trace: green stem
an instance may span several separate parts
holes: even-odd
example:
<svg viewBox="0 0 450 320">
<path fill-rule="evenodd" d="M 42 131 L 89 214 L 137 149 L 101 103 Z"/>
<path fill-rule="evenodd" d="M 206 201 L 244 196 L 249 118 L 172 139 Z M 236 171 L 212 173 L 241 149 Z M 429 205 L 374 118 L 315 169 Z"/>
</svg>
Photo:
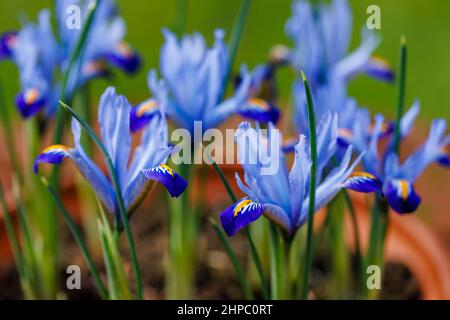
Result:
<svg viewBox="0 0 450 320">
<path fill-rule="evenodd" d="M 60 210 L 70 230 L 82 253 L 88 267 L 93 277 L 99 291 L 99 293 L 102 299 L 107 299 L 108 295 L 107 290 L 101 279 L 98 271 L 86 245 L 83 239 L 79 230 L 56 192 L 48 182 L 45 178 L 42 178 L 42 183 L 48 190 L 54 201 Z"/>
<path fill-rule="evenodd" d="M 239 44 L 243 31 L 248 14 L 250 6 L 250 0 L 243 0 L 237 19 L 234 24 L 231 36 L 229 48 L 228 52 L 229 56 L 228 67 L 224 79 L 224 84 L 222 92 L 222 96 L 220 100 L 222 100 L 225 95 L 227 88 L 231 75 Z"/>
<path fill-rule="evenodd" d="M 400 129 L 401 119 L 403 114 L 405 95 L 406 74 L 407 52 L 406 39 L 403 35 L 401 38 L 399 60 L 400 60 L 398 74 L 398 89 L 397 106 L 396 123 L 395 127 L 393 145 L 394 150 L 398 155 L 399 149 L 399 145 L 401 137 L 401 127 Z"/>
<path fill-rule="evenodd" d="M 24 180 L 23 177 L 22 170 L 20 170 L 20 164 L 19 159 L 17 155 L 16 149 L 14 147 L 14 135 L 12 134 L 11 117 L 9 112 L 9 108 L 6 102 L 2 83 L 2 79 L 0 79 L 0 106 L 2 106 L 2 110 L 0 113 L 3 126 L 6 138 L 6 144 L 8 149 L 8 153 L 10 158 L 10 162 L 14 171 L 18 178 L 20 183 L 22 184 Z"/>
<path fill-rule="evenodd" d="M 215 220 L 211 218 L 210 223 L 223 245 L 232 263 L 237 275 L 243 291 L 245 299 L 250 300 L 254 300 L 254 296 L 250 286 L 241 267 L 236 255 L 229 241 L 224 233 L 220 227 Z"/>
<path fill-rule="evenodd" d="M 367 266 L 373 265 L 377 265 L 381 268 L 383 263 L 383 259 L 384 245 L 388 222 L 388 211 L 389 207 L 385 199 L 381 195 L 377 194 L 374 206 L 372 212 L 372 216 L 370 236 L 369 245 L 366 261 L 367 261 Z M 366 288 L 367 297 L 372 298 L 376 298 L 377 291 L 373 290 L 368 293 Z"/>
<path fill-rule="evenodd" d="M 137 298 L 142 301 L 143 288 L 142 277 L 140 270 L 132 233 L 129 223 L 118 177 L 113 162 L 106 149 L 96 134 L 86 121 L 80 117 L 77 112 L 67 105 L 60 101 L 61 106 L 69 112 L 81 125 L 89 136 L 95 143 L 98 147 L 106 160 L 108 168 L 112 181 L 117 199 L 121 221 L 123 224 L 127 239 L 130 251 L 136 284 Z"/>
<path fill-rule="evenodd" d="M 312 263 L 313 249 L 313 227 L 315 208 L 316 181 L 317 161 L 317 143 L 314 107 L 312 97 L 309 85 L 306 77 L 302 70 L 301 74 L 306 94 L 309 126 L 310 148 L 311 160 L 312 160 L 309 191 L 309 204 L 307 228 L 307 237 L 306 252 L 305 265 L 303 277 L 304 282 L 302 292 L 302 298 L 307 299 L 309 284 L 309 276 Z"/>
<path fill-rule="evenodd" d="M 187 20 L 188 4 L 189 0 L 176 0 L 175 13 L 174 17 L 175 17 L 173 24 L 175 33 L 179 37 L 181 37 L 183 33 L 186 28 Z"/>
<path fill-rule="evenodd" d="M 360 240 L 357 217 L 352 201 L 348 192 L 344 189 L 344 197 L 348 208 L 352 222 L 352 226 L 354 235 L 355 251 L 355 257 L 357 269 L 356 271 L 357 277 L 357 281 L 359 284 L 359 289 L 360 293 L 365 284 L 364 282 L 363 273 L 362 275 L 364 263 L 362 258 Z"/>
</svg>

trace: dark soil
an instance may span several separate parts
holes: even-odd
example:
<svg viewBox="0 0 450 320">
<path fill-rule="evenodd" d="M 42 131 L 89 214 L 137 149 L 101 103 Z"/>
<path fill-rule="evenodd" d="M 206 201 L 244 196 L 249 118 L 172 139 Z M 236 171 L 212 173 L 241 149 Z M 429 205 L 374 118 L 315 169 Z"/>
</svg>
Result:
<svg viewBox="0 0 450 320">
<path fill-rule="evenodd" d="M 146 299 L 164 299 L 164 273 L 167 229 L 167 217 L 160 212 L 165 212 L 164 205 L 165 199 L 163 195 L 155 192 L 144 208 L 133 217 L 132 225 L 145 284 L 144 294 Z M 227 204 L 217 204 L 217 210 L 212 209 L 205 217 L 202 222 L 202 230 L 197 250 L 198 258 L 197 289 L 195 293 L 195 299 L 242 299 L 241 290 L 233 269 L 216 235 L 207 221 L 207 215 L 217 217 L 218 208 L 223 207 Z M 420 299 L 420 290 L 416 280 L 405 266 L 392 263 L 386 263 L 381 295 L 381 299 Z M 312 274 L 312 284 L 313 298 L 319 299 L 326 298 L 326 284 L 331 273 L 329 259 L 319 251 L 316 257 Z M 22 299 L 18 275 L 13 264 L 0 276 L 0 299 Z M 82 266 L 82 274 L 88 274 L 79 250 L 65 227 L 62 223 L 61 228 L 63 235 L 63 266 L 75 264 Z M 65 294 L 68 299 L 99 299 L 90 277 L 82 276 L 82 290 L 66 290 Z M 239 234 L 232 239 L 232 243 L 244 266 L 247 264 L 245 252 L 248 252 L 245 239 Z M 61 287 L 65 288 L 66 275 L 64 267 L 61 272 Z M 123 256 L 128 257 L 125 240 L 123 238 Z M 126 271 L 132 277 L 131 265 L 127 261 Z M 102 261 L 100 255 L 97 260 L 100 266 Z M 349 296 L 344 298 L 353 298 Z"/>
</svg>

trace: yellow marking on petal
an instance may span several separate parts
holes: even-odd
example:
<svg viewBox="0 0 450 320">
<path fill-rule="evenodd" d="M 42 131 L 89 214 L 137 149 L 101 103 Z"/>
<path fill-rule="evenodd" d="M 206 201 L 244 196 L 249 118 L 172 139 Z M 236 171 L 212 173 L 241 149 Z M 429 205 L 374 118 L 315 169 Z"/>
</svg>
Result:
<svg viewBox="0 0 450 320">
<path fill-rule="evenodd" d="M 41 152 L 44 153 L 49 153 L 55 150 L 61 150 L 65 152 L 68 152 L 69 148 L 67 146 L 61 145 L 53 145 L 46 148 Z"/>
<path fill-rule="evenodd" d="M 15 35 L 9 35 L 6 39 L 6 43 L 8 47 L 13 48 L 16 46 L 17 42 L 17 36 Z"/>
<path fill-rule="evenodd" d="M 85 65 L 84 70 L 85 74 L 94 74 L 100 71 L 102 71 L 106 69 L 106 65 L 103 61 L 99 60 L 94 60 L 90 61 Z"/>
<path fill-rule="evenodd" d="M 338 134 L 340 137 L 349 138 L 353 137 L 353 134 L 351 130 L 345 128 L 341 128 L 339 129 L 338 130 Z"/>
<path fill-rule="evenodd" d="M 385 133 L 389 132 L 390 128 L 390 127 L 389 123 L 385 122 L 383 122 L 380 129 L 380 133 Z M 369 131 L 368 129 L 369 134 L 373 133 L 375 126 L 375 125 L 373 122 L 369 127 Z"/>
<path fill-rule="evenodd" d="M 133 51 L 131 47 L 126 43 L 124 42 L 122 42 L 117 45 L 117 50 L 120 55 L 125 57 L 129 57 L 133 55 Z"/>
<path fill-rule="evenodd" d="M 149 101 L 144 103 L 138 107 L 139 109 L 136 116 L 141 117 L 147 112 L 158 107 L 158 104 L 156 100 L 151 100 Z"/>
<path fill-rule="evenodd" d="M 284 145 L 288 145 L 295 144 L 299 142 L 299 138 L 297 137 L 290 137 L 286 139 L 285 140 L 283 144 Z"/>
<path fill-rule="evenodd" d="M 362 172 L 356 171 L 352 173 L 351 172 L 350 177 L 360 177 L 369 178 L 375 180 L 377 180 L 377 178 L 373 175 L 369 173 L 365 172 Z"/>
<path fill-rule="evenodd" d="M 400 181 L 401 191 L 401 196 L 404 201 L 406 201 L 408 197 L 409 193 L 409 188 L 406 180 L 402 180 Z"/>
<path fill-rule="evenodd" d="M 268 103 L 262 99 L 256 98 L 252 98 L 248 100 L 249 104 L 255 105 L 259 107 L 263 110 L 268 111 L 270 110 L 270 107 Z"/>
<path fill-rule="evenodd" d="M 168 166 L 169 165 L 163 164 L 159 166 L 161 167 L 159 168 L 162 168 L 168 172 L 172 177 L 173 179 L 174 175 L 174 171 Z"/>
<path fill-rule="evenodd" d="M 247 199 L 242 201 L 237 205 L 233 211 L 233 214 L 234 218 L 235 216 L 236 218 L 240 211 L 241 210 L 246 206 L 252 203 L 252 201 Z"/>
<path fill-rule="evenodd" d="M 390 67 L 390 66 L 386 59 L 383 58 L 379 56 L 373 56 L 371 59 L 372 62 L 384 68 L 389 69 Z"/>
<path fill-rule="evenodd" d="M 25 92 L 25 95 L 24 99 L 26 104 L 29 105 L 33 104 L 39 97 L 40 93 L 38 89 L 34 88 L 30 89 Z"/>
</svg>

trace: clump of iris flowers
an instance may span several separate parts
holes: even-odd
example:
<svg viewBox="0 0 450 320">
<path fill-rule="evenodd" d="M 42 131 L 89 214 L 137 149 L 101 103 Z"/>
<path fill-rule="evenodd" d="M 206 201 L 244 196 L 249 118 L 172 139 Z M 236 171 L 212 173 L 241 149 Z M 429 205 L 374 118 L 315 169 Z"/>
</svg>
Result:
<svg viewBox="0 0 450 320">
<path fill-rule="evenodd" d="M 108 75 L 108 65 L 116 66 L 129 73 L 136 71 L 140 64 L 140 60 L 134 49 L 123 41 L 125 34 L 125 24 L 119 15 L 113 0 L 100 1 L 81 55 L 75 63 L 73 69 L 79 72 L 71 72 L 66 84 L 66 88 L 62 88 L 61 77 L 67 70 L 73 49 L 74 51 L 81 34 L 81 29 L 67 27 L 67 9 L 71 4 L 79 7 L 82 13 L 87 11 L 88 2 L 79 0 L 57 0 L 55 4 L 56 19 L 58 32 L 55 34 L 51 24 L 51 17 L 49 9 L 39 12 L 37 23 L 27 22 L 19 32 L 7 32 L 0 37 L 0 58 L 11 58 L 19 69 L 21 86 L 21 92 L 17 95 L 15 103 L 19 111 L 25 119 L 43 111 L 47 117 L 53 115 L 56 109 L 58 100 L 63 93 L 65 100 L 73 95 L 76 89 L 82 87 L 89 79 Z M 86 17 L 81 14 L 81 27 L 86 23 Z"/>
</svg>

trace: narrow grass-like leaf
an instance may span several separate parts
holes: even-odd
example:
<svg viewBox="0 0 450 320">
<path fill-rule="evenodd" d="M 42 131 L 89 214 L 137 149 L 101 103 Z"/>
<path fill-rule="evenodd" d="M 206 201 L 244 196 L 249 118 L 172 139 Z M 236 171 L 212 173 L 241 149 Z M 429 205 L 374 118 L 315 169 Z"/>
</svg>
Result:
<svg viewBox="0 0 450 320">
<path fill-rule="evenodd" d="M 403 114 L 404 106 L 405 95 L 406 73 L 407 55 L 407 51 L 406 38 L 402 35 L 400 43 L 399 63 L 398 78 L 398 82 L 397 91 L 398 89 L 397 102 L 396 121 L 393 142 L 393 148 L 394 152 L 399 153 L 399 145 L 401 137 L 400 127 L 401 119 Z"/>
<path fill-rule="evenodd" d="M 317 161 L 317 147 L 316 126 L 315 121 L 314 106 L 311 91 L 306 77 L 302 70 L 301 74 L 306 94 L 309 129 L 310 154 L 312 163 L 311 168 L 309 191 L 309 204 L 307 228 L 307 238 L 305 264 L 303 279 L 302 298 L 306 299 L 308 294 L 309 284 L 309 276 L 312 263 L 313 251 L 313 227 L 315 208 L 316 181 Z"/>
<path fill-rule="evenodd" d="M 257 270 L 260 279 L 262 292 L 264 298 L 267 299 L 269 298 L 269 291 L 266 279 L 265 278 L 260 257 L 251 235 L 248 225 L 245 229 L 245 233 L 251 250 L 252 258 Z M 225 176 L 225 175 L 221 169 L 213 159 L 208 152 L 207 155 L 215 170 L 218 174 L 228 193 L 232 202 L 235 203 L 237 199 L 228 181 Z"/>
<path fill-rule="evenodd" d="M 108 295 L 107 290 L 102 281 L 99 273 L 96 267 L 93 259 L 90 254 L 87 246 L 84 241 L 82 236 L 75 223 L 65 207 L 57 193 L 45 178 L 41 178 L 43 185 L 47 188 L 52 198 L 62 214 L 75 240 L 81 251 L 86 263 L 88 268 L 92 275 L 95 282 L 100 295 L 102 299 L 106 299 Z"/>
<path fill-rule="evenodd" d="M 81 56 L 93 22 L 98 6 L 98 0 L 91 0 L 87 9 L 86 16 L 86 21 L 83 26 L 81 33 L 75 46 L 70 55 L 68 64 L 62 76 L 61 93 L 60 99 L 66 101 L 71 101 L 72 97 L 68 96 L 67 88 L 69 79 L 73 68 L 75 64 L 79 61 Z M 54 144 L 60 143 L 62 139 L 64 124 L 63 110 L 61 108 L 57 108 L 56 119 L 56 126 L 53 139 Z M 57 167 L 55 167 L 54 175 L 58 174 L 57 173 Z"/>
<path fill-rule="evenodd" d="M 250 300 L 254 300 L 254 295 L 251 289 L 251 287 L 241 267 L 237 257 L 229 241 L 224 233 L 221 228 L 214 219 L 210 218 L 210 223 L 214 230 L 218 236 L 228 255 L 236 272 L 244 294 L 245 299 Z"/>
<path fill-rule="evenodd" d="M 118 244 L 118 230 L 115 230 L 115 235 L 112 231 L 101 204 L 97 198 L 97 202 L 100 213 L 100 218 L 98 221 L 98 225 L 105 264 L 110 291 L 110 298 L 114 300 L 131 299 L 131 295 L 121 256 L 119 251 Z"/>
<path fill-rule="evenodd" d="M 230 79 L 240 41 L 248 14 L 250 6 L 250 0 L 243 0 L 240 9 L 238 16 L 233 26 L 230 42 L 228 50 L 229 55 L 228 66 L 225 76 L 221 99 L 222 100 L 226 93 L 227 87 L 230 81 Z"/>
</svg>

